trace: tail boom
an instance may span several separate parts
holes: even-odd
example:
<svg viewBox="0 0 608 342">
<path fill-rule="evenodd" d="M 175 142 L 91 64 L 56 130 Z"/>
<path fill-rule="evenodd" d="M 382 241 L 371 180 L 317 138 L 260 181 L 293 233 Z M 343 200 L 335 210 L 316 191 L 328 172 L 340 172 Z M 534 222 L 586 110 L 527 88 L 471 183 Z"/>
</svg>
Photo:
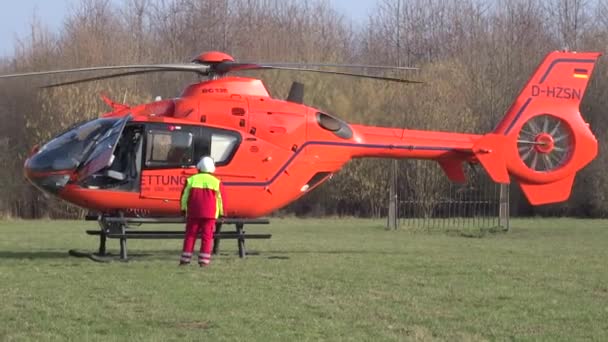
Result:
<svg viewBox="0 0 608 342">
<path fill-rule="evenodd" d="M 352 158 L 373 157 L 400 158 L 433 159 L 437 159 L 444 157 L 448 154 L 456 154 L 464 152 L 470 152 L 474 144 L 481 136 L 473 134 L 465 134 L 449 132 L 413 130 L 392 128 L 377 127 L 358 125 L 351 125 L 355 134 L 353 139 L 357 142 L 353 146 L 351 154 Z"/>
</svg>

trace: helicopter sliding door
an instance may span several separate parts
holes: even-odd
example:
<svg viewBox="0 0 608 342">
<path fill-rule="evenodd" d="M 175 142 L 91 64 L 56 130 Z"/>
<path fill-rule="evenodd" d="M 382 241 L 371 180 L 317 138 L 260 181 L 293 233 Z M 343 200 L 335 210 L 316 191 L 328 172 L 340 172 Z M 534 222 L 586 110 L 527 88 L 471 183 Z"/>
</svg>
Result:
<svg viewBox="0 0 608 342">
<path fill-rule="evenodd" d="M 202 156 L 211 156 L 216 162 L 216 166 L 223 166 L 229 163 L 241 142 L 241 135 L 233 131 L 206 127 L 168 124 L 148 124 L 146 127 L 145 152 L 143 169 L 141 179 L 141 198 L 149 198 L 162 199 L 166 202 L 179 200 L 186 180 L 190 176 L 197 173 L 196 164 Z"/>
</svg>

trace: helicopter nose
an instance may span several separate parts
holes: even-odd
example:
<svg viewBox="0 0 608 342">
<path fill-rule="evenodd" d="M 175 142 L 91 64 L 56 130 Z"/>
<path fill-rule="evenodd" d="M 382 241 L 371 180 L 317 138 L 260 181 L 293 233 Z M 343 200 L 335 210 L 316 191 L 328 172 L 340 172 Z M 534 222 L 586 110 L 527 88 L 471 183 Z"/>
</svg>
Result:
<svg viewBox="0 0 608 342">
<path fill-rule="evenodd" d="M 44 154 L 44 152 L 32 154 L 25 162 L 24 165 L 24 175 L 34 186 L 45 192 L 56 194 L 66 185 L 70 178 L 71 170 L 49 170 L 46 168 L 39 167 L 39 163 L 35 163 L 40 154 Z"/>
</svg>

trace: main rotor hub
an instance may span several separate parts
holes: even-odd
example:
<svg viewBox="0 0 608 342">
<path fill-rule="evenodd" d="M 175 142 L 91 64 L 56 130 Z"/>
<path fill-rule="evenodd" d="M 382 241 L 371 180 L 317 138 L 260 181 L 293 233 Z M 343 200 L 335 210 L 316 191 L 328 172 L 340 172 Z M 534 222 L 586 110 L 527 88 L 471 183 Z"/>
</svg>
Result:
<svg viewBox="0 0 608 342">
<path fill-rule="evenodd" d="M 195 62 L 203 64 L 217 63 L 226 62 L 233 62 L 235 61 L 233 57 L 225 53 L 217 51 L 208 51 L 210 52 L 205 52 L 194 58 L 191 62 Z"/>
</svg>

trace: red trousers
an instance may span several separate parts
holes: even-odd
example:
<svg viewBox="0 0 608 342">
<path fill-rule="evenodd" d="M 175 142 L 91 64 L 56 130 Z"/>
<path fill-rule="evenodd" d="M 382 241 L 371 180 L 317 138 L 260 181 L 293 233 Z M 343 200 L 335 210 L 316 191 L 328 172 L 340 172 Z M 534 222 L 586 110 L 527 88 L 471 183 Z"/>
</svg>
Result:
<svg viewBox="0 0 608 342">
<path fill-rule="evenodd" d="M 183 263 L 189 263 L 192 257 L 195 243 L 200 232 L 201 240 L 201 244 L 198 262 L 204 264 L 209 264 L 211 259 L 211 254 L 213 246 L 213 236 L 217 219 L 195 218 L 187 218 L 186 230 L 183 244 L 182 255 L 180 261 Z"/>
</svg>

